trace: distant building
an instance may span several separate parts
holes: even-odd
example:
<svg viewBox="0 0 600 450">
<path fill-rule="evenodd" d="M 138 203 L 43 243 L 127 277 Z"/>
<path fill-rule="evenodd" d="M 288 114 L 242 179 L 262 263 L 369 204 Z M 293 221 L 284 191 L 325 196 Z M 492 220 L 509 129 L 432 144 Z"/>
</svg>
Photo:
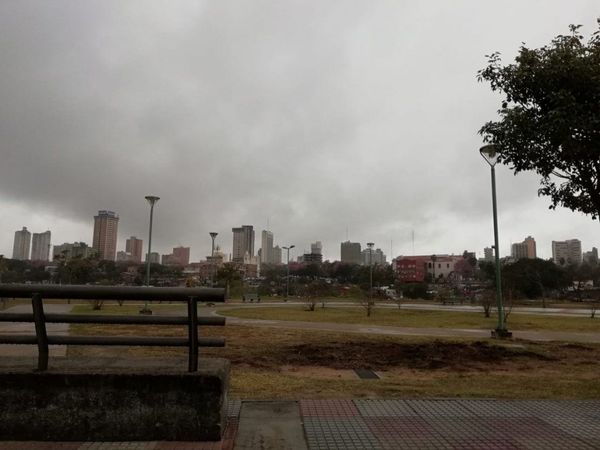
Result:
<svg viewBox="0 0 600 450">
<path fill-rule="evenodd" d="M 179 247 L 173 248 L 173 253 L 169 254 L 162 255 L 161 260 L 161 264 L 166 265 L 175 265 L 183 267 L 189 265 L 190 249 L 189 247 L 183 247 Z"/>
<path fill-rule="evenodd" d="M 255 234 L 252 225 L 243 225 L 237 228 L 232 228 L 233 236 L 233 241 L 232 258 L 233 262 L 243 263 L 245 258 L 252 258 L 254 255 L 254 248 Z"/>
<path fill-rule="evenodd" d="M 300 256 L 298 258 L 298 262 L 301 262 L 311 264 L 321 264 L 322 262 L 322 254 L 318 253 L 307 253 Z"/>
<path fill-rule="evenodd" d="M 176 260 L 177 260 L 179 265 L 186 266 L 189 264 L 190 256 L 190 247 L 186 247 L 178 246 L 180 247 L 173 248 L 173 255 Z"/>
<path fill-rule="evenodd" d="M 386 263 L 386 256 L 381 249 L 372 250 L 372 253 L 370 253 L 371 249 L 367 248 L 361 251 L 361 264 L 367 266 L 371 264 L 374 265 L 382 265 Z"/>
<path fill-rule="evenodd" d="M 536 244 L 535 239 L 529 236 L 521 243 L 516 243 L 512 244 L 511 249 L 511 257 L 517 260 L 520 259 L 536 259 Z"/>
<path fill-rule="evenodd" d="M 143 247 L 143 240 L 139 239 L 134 236 L 132 236 L 126 240 L 126 246 L 125 251 L 131 255 L 131 261 L 134 262 L 141 263 L 142 259 Z"/>
<path fill-rule="evenodd" d="M 355 243 L 348 241 L 341 243 L 341 262 L 346 263 L 361 264 L 361 247 L 360 243 Z"/>
<path fill-rule="evenodd" d="M 31 250 L 31 261 L 49 261 L 51 244 L 51 231 L 47 231 L 43 233 L 33 233 L 32 239 Z"/>
<path fill-rule="evenodd" d="M 494 252 L 493 248 L 487 247 L 485 248 L 484 249 L 484 260 L 487 262 L 494 262 Z"/>
<path fill-rule="evenodd" d="M 583 260 L 588 263 L 590 264 L 594 264 L 598 263 L 598 249 L 594 246 L 591 251 L 585 252 L 583 255 Z"/>
<path fill-rule="evenodd" d="M 554 263 L 561 266 L 569 265 L 573 264 L 577 265 L 582 262 L 582 252 L 581 241 L 577 239 L 570 239 L 572 240 L 560 241 L 552 241 L 552 255 Z"/>
<path fill-rule="evenodd" d="M 425 261 L 418 259 L 413 259 L 409 257 L 397 259 L 396 264 L 396 269 L 397 277 L 402 283 L 421 282 L 425 281 L 426 274 Z"/>
<path fill-rule="evenodd" d="M 118 251 L 116 257 L 117 262 L 132 262 L 133 260 L 133 255 L 130 253 L 126 251 Z"/>
<path fill-rule="evenodd" d="M 276 265 L 282 264 L 282 250 L 279 246 L 275 246 L 273 249 L 272 257 L 272 264 L 278 264 Z"/>
<path fill-rule="evenodd" d="M 29 259 L 31 239 L 31 234 L 26 227 L 23 227 L 22 230 L 16 231 L 14 236 L 13 253 L 12 259 L 21 260 L 27 260 Z"/>
<path fill-rule="evenodd" d="M 159 264 L 161 259 L 160 254 L 157 252 L 151 252 L 150 255 L 150 263 L 153 264 Z M 146 263 L 148 259 L 148 257 L 147 253 L 145 257 Z"/>
<path fill-rule="evenodd" d="M 311 254 L 318 254 L 322 255 L 322 245 L 321 241 L 316 241 L 315 243 L 311 243 Z"/>
<path fill-rule="evenodd" d="M 260 258 L 260 262 L 264 264 L 269 264 L 273 263 L 273 234 L 271 231 L 263 230 L 262 232 L 261 241 Z"/>
<path fill-rule="evenodd" d="M 62 259 L 67 260 L 74 258 L 87 258 L 92 256 L 96 253 L 94 249 L 90 247 L 84 242 L 75 242 L 73 243 L 65 243 L 61 245 L 53 246 L 53 261 L 57 261 Z"/>
<path fill-rule="evenodd" d="M 443 279 L 454 275 L 456 263 L 465 259 L 460 255 L 453 255 L 443 254 L 441 255 L 426 255 L 404 256 L 396 258 L 396 271 L 398 278 L 402 281 L 424 281 L 428 273 L 432 278 L 439 279 Z M 425 271 L 421 280 L 421 270 Z M 410 261 L 405 263 L 404 261 Z"/>
<path fill-rule="evenodd" d="M 100 259 L 114 261 L 116 256 L 117 237 L 119 217 L 113 211 L 99 210 L 97 216 L 94 216 L 94 222 L 93 241 L 92 246 L 97 253 Z"/>
</svg>

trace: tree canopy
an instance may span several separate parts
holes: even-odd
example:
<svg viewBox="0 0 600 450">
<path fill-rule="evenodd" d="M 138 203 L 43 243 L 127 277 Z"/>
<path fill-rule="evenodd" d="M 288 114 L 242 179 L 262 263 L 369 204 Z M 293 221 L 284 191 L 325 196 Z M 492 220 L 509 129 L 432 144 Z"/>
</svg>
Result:
<svg viewBox="0 0 600 450">
<path fill-rule="evenodd" d="M 478 80 L 489 82 L 492 90 L 502 93 L 504 98 L 499 112 L 500 120 L 487 122 L 479 131 L 485 142 L 496 144 L 500 162 L 509 165 L 514 172 L 533 171 L 541 175 L 541 185 L 537 195 L 549 196 L 551 200 L 551 209 L 561 206 L 589 215 L 598 220 L 600 212 L 600 18 L 599 29 L 586 41 L 579 30 L 580 26 L 570 25 L 570 34 L 556 36 L 550 44 L 537 49 L 531 49 L 522 44 L 514 64 L 502 65 L 500 54 L 496 52 L 488 56 L 488 66 L 478 72 Z"/>
</svg>

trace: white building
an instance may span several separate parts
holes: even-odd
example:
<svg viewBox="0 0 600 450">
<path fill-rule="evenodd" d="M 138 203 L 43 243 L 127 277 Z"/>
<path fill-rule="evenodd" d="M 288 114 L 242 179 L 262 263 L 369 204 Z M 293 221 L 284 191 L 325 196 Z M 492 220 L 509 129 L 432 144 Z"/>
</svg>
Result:
<svg viewBox="0 0 600 450">
<path fill-rule="evenodd" d="M 263 230 L 261 238 L 261 249 L 260 262 L 264 264 L 269 264 L 273 263 L 273 234 L 271 231 Z"/>
<path fill-rule="evenodd" d="M 272 264 L 282 264 L 282 250 L 279 246 L 275 246 L 273 249 L 273 253 L 272 256 L 273 256 L 272 260 Z"/>
<path fill-rule="evenodd" d="M 31 234 L 26 227 L 23 227 L 22 230 L 15 232 L 13 250 L 13 254 L 12 259 L 23 260 L 27 260 L 29 259 L 31 239 Z"/>
<path fill-rule="evenodd" d="M 362 265 L 367 265 L 367 266 L 371 263 L 374 265 L 382 265 L 386 263 L 386 256 L 380 248 L 373 250 L 366 248 L 361 253 L 361 261 Z M 372 254 L 369 253 L 372 251 Z"/>
<path fill-rule="evenodd" d="M 554 263 L 561 266 L 576 264 L 581 264 L 582 260 L 582 250 L 581 241 L 577 239 L 570 239 L 572 240 L 560 241 L 552 241 L 552 255 Z"/>
<path fill-rule="evenodd" d="M 47 231 L 43 233 L 34 233 L 32 238 L 31 253 L 31 261 L 49 261 L 50 252 L 51 244 L 51 231 Z"/>
</svg>

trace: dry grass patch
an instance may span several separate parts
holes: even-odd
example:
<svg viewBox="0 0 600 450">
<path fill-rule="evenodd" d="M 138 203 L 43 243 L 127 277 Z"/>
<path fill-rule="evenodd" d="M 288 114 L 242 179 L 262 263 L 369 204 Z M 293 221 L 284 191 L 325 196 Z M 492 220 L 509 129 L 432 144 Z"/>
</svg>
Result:
<svg viewBox="0 0 600 450">
<path fill-rule="evenodd" d="M 224 336 L 228 342 L 226 348 L 201 348 L 201 355 L 228 358 L 232 363 L 230 396 L 246 398 L 340 398 L 363 397 L 478 397 L 533 398 L 600 398 L 600 346 L 558 343 L 502 342 L 487 340 L 448 339 L 346 334 L 309 330 L 275 329 L 229 325 L 224 327 L 201 327 L 201 336 Z M 187 350 L 183 348 L 158 348 L 68 347 L 69 356 L 90 356 L 149 357 L 186 356 Z M 185 336 L 185 327 L 81 325 L 72 325 L 71 334 Z M 351 370 L 356 368 L 370 368 L 382 376 L 381 380 L 359 380 Z"/>
</svg>

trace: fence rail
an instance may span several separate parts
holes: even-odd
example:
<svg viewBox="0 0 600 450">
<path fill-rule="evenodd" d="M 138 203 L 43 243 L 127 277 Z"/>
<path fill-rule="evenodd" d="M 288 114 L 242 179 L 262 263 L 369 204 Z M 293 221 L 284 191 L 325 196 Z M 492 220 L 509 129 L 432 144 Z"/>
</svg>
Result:
<svg viewBox="0 0 600 450">
<path fill-rule="evenodd" d="M 18 298 L 31 297 L 33 313 L 0 313 L 0 322 L 27 322 L 35 324 L 36 335 L 0 335 L 0 344 L 38 345 L 38 370 L 43 371 L 48 369 L 49 345 L 167 346 L 172 347 L 188 347 L 188 369 L 191 373 L 198 370 L 198 347 L 224 347 L 225 339 L 216 337 L 204 338 L 198 336 L 198 326 L 225 326 L 225 317 L 198 317 L 197 301 L 223 302 L 225 293 L 223 289 L 206 288 L 164 288 L 142 287 L 102 286 L 18 285 L 0 285 L 0 297 L 9 297 Z M 106 300 L 139 301 L 166 300 L 187 303 L 188 316 L 144 316 L 106 315 L 44 314 L 43 299 L 83 299 Z M 45 323 L 111 324 L 116 325 L 187 325 L 187 337 L 146 337 L 112 336 L 48 336 Z"/>
</svg>

